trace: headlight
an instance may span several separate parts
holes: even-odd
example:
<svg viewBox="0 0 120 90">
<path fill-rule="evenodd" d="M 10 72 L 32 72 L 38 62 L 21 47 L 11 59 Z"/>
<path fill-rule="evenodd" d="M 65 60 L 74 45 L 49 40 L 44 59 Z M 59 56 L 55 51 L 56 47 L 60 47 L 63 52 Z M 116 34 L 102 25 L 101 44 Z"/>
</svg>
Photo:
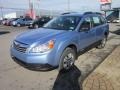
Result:
<svg viewBox="0 0 120 90">
<path fill-rule="evenodd" d="M 53 49 L 55 43 L 54 40 L 52 40 L 48 41 L 48 42 L 44 44 L 38 45 L 32 48 L 30 52 L 33 53 L 43 53 L 48 51 L 52 49 Z"/>
</svg>

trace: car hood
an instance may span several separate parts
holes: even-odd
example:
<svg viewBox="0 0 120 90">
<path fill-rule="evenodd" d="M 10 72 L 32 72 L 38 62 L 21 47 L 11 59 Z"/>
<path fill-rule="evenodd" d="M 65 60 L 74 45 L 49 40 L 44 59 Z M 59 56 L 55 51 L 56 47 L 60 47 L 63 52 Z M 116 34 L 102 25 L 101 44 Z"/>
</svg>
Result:
<svg viewBox="0 0 120 90">
<path fill-rule="evenodd" d="M 51 39 L 55 39 L 56 36 L 64 33 L 68 31 L 59 30 L 47 29 L 43 28 L 39 28 L 39 29 L 27 32 L 25 32 L 17 36 L 15 40 L 22 43 L 30 45 L 31 44 L 37 42 L 44 42 Z"/>
</svg>

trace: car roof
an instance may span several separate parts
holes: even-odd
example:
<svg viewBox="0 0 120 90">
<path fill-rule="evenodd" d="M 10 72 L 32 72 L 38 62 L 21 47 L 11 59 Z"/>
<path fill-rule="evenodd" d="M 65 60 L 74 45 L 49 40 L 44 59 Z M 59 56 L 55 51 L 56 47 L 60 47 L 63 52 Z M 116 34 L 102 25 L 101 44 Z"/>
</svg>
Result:
<svg viewBox="0 0 120 90">
<path fill-rule="evenodd" d="M 78 13 L 70 13 L 68 14 L 64 14 L 60 16 L 82 16 L 82 14 Z"/>
<path fill-rule="evenodd" d="M 78 13 L 74 12 L 76 13 L 66 13 L 61 15 L 64 16 L 80 16 L 81 17 L 89 15 L 93 15 L 94 16 L 95 15 L 99 15 L 97 16 L 102 15 L 101 13 L 97 12 L 88 12 L 82 13 Z"/>
</svg>

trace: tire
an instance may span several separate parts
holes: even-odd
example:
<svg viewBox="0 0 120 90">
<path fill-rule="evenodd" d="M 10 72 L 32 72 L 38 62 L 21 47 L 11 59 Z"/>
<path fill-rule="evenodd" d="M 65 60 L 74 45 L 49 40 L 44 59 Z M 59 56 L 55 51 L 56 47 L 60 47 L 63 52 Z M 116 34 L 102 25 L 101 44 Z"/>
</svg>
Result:
<svg viewBox="0 0 120 90">
<path fill-rule="evenodd" d="M 63 52 L 60 59 L 59 70 L 59 71 L 64 70 L 69 70 L 74 64 L 76 57 L 76 53 L 74 49 L 70 48 L 66 48 Z"/>
<path fill-rule="evenodd" d="M 18 23 L 17 26 L 18 27 L 22 26 Z"/>
<path fill-rule="evenodd" d="M 39 28 L 38 24 L 35 24 L 34 27 L 35 29 Z"/>
<path fill-rule="evenodd" d="M 107 40 L 107 36 L 103 36 L 105 37 L 100 41 L 100 44 L 96 47 L 99 49 L 101 49 L 105 47 Z"/>
</svg>

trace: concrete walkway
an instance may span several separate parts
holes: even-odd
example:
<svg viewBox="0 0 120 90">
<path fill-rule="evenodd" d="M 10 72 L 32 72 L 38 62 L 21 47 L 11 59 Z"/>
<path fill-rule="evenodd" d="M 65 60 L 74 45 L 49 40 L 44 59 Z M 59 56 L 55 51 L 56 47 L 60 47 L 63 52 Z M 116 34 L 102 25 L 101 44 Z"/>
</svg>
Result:
<svg viewBox="0 0 120 90">
<path fill-rule="evenodd" d="M 87 77 L 83 83 L 83 90 L 120 90 L 120 46 L 118 46 L 105 60 L 102 64 L 99 64 L 101 65 L 97 67 L 94 72 L 93 72 Z"/>
</svg>

